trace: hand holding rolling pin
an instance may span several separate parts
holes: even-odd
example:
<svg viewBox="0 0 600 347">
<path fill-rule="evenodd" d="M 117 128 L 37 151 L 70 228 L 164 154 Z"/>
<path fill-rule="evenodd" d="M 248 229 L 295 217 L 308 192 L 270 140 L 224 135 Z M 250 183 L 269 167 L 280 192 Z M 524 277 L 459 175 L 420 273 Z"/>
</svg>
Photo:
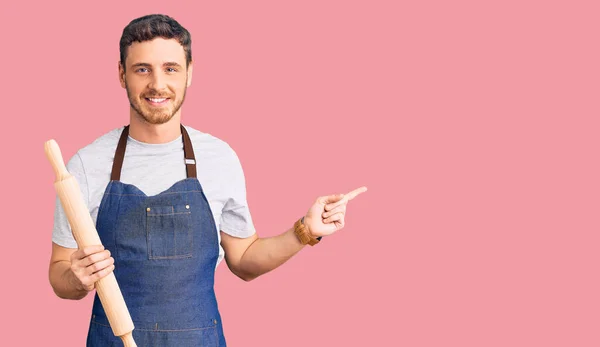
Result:
<svg viewBox="0 0 600 347">
<path fill-rule="evenodd" d="M 70 259 L 71 263 L 71 270 L 79 281 L 78 288 L 85 290 L 89 292 L 95 288 L 95 283 L 108 275 L 114 270 L 114 258 L 110 256 L 110 251 L 104 249 L 103 245 L 94 245 L 79 249 L 72 254 Z"/>
</svg>

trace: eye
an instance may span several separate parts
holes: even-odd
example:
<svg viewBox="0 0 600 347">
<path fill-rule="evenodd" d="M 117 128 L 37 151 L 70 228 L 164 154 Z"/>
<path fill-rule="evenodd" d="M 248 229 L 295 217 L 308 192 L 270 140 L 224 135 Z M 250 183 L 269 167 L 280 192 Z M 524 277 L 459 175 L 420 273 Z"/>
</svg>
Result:
<svg viewBox="0 0 600 347">
<path fill-rule="evenodd" d="M 170 67 L 166 69 L 168 70 L 166 71 L 171 72 L 176 72 L 178 71 L 174 68 Z"/>
<path fill-rule="evenodd" d="M 146 72 L 147 72 L 147 68 L 140 68 L 135 71 L 137 72 L 143 72 L 141 73 Z M 145 71 L 142 71 L 143 70 Z"/>
</svg>

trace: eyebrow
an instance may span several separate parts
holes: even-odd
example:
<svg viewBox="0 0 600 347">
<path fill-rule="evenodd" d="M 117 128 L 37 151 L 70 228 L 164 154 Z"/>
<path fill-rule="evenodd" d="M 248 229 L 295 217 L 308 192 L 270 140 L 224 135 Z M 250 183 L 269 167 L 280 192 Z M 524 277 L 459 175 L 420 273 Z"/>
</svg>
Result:
<svg viewBox="0 0 600 347">
<path fill-rule="evenodd" d="M 175 67 L 182 68 L 182 66 L 176 62 L 166 62 L 161 65 L 164 67 Z M 146 63 L 140 62 L 142 63 L 137 63 L 132 65 L 131 67 L 133 68 L 140 67 L 152 67 L 152 65 L 148 63 Z"/>
</svg>

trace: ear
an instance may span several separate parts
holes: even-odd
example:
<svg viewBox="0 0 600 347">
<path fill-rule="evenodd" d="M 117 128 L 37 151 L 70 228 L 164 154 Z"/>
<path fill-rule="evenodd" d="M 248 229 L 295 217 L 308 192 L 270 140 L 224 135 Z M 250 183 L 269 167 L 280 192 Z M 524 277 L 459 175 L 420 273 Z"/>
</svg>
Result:
<svg viewBox="0 0 600 347">
<path fill-rule="evenodd" d="M 193 63 L 191 60 L 188 66 L 187 73 L 187 87 L 190 87 L 192 80 Z"/>
<path fill-rule="evenodd" d="M 122 88 L 126 88 L 125 81 L 125 71 L 119 60 L 118 65 L 119 80 Z"/>
</svg>

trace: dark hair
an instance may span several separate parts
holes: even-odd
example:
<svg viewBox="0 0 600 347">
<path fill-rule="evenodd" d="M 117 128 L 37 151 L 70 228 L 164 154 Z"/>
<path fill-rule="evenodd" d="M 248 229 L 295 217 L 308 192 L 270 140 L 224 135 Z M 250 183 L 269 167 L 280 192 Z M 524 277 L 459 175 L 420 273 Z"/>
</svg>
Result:
<svg viewBox="0 0 600 347">
<path fill-rule="evenodd" d="M 131 21 L 124 29 L 120 41 L 120 59 L 123 69 L 125 69 L 125 62 L 127 55 L 127 48 L 134 42 L 139 42 L 150 41 L 157 37 L 161 37 L 167 39 L 176 39 L 183 47 L 186 57 L 186 66 L 188 66 L 192 59 L 191 48 L 191 36 L 189 32 L 174 19 L 166 15 L 158 14 L 153 14 L 137 18 Z"/>
</svg>

